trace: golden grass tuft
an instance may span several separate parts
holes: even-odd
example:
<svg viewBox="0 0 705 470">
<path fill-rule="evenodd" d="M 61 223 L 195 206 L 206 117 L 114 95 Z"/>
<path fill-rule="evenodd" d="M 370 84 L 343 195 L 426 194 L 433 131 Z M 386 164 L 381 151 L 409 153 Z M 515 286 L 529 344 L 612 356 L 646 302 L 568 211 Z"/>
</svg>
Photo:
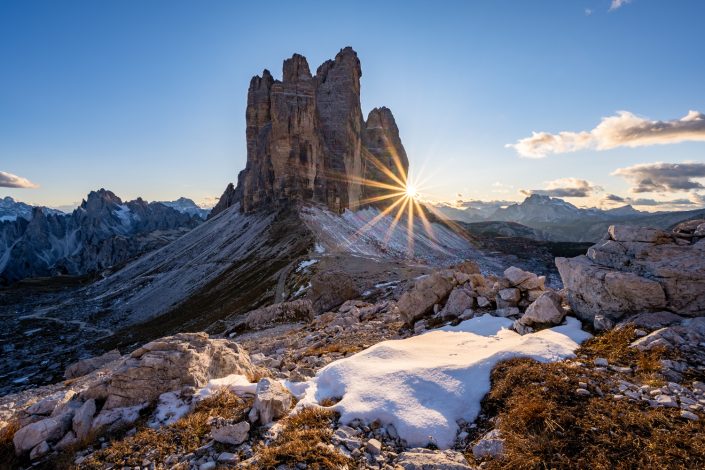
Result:
<svg viewBox="0 0 705 470">
<path fill-rule="evenodd" d="M 705 420 L 691 421 L 679 418 L 679 409 L 651 408 L 645 404 L 624 399 L 615 401 L 609 393 L 602 397 L 596 393 L 595 384 L 607 392 L 609 374 L 563 362 L 545 364 L 529 359 L 512 359 L 498 364 L 492 372 L 492 389 L 483 402 L 483 410 L 487 416 L 500 418 L 498 426 L 505 441 L 505 458 L 487 461 L 486 469 L 585 468 L 598 469 L 667 468 L 705 468 Z M 633 328 L 611 331 L 588 341 L 576 353 L 587 358 L 604 357 L 614 364 L 637 365 L 642 379 L 650 380 L 657 370 L 662 351 L 642 352 L 628 347 L 634 336 Z M 588 382 L 592 397 L 579 397 L 575 393 L 579 381 Z"/>
<path fill-rule="evenodd" d="M 90 459 L 81 464 L 81 468 L 94 469 L 104 468 L 111 464 L 118 466 L 140 466 L 145 458 L 153 462 L 161 462 L 171 454 L 192 452 L 202 445 L 202 440 L 210 431 L 210 426 L 206 423 L 210 417 L 219 417 L 227 419 L 242 420 L 246 418 L 245 411 L 251 404 L 229 391 L 223 390 L 199 402 L 192 413 L 188 414 L 171 425 L 156 429 L 143 427 L 134 435 L 111 442 L 110 446 L 93 454 Z"/>
<path fill-rule="evenodd" d="M 282 428 L 275 440 L 267 445 L 262 445 L 256 448 L 256 462 L 252 468 L 265 469 L 275 468 L 279 465 L 286 464 L 306 463 L 310 469 L 316 470 L 345 468 L 351 464 L 350 460 L 335 450 L 328 447 L 332 436 L 331 423 L 336 419 L 336 415 L 333 411 L 317 407 L 308 407 L 283 419 L 280 423 Z"/>
</svg>

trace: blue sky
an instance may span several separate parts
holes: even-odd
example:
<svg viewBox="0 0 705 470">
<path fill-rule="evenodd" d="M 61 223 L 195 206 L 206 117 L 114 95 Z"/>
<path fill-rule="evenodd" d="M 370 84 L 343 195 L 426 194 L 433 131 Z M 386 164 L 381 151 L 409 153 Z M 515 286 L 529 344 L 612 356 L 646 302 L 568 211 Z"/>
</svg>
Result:
<svg viewBox="0 0 705 470">
<path fill-rule="evenodd" d="M 267 68 L 280 78 L 282 61 L 296 51 L 306 56 L 313 70 L 345 45 L 353 46 L 362 61 L 362 113 L 376 106 L 389 106 L 395 115 L 414 173 L 428 176 L 424 196 L 440 200 L 496 199 L 521 200 L 528 190 L 564 189 L 589 183 L 588 197 L 568 199 L 579 205 L 600 205 L 607 194 L 661 200 L 698 199 L 700 166 L 705 167 L 705 139 L 699 130 L 663 144 L 618 145 L 601 151 L 599 142 L 538 158 L 524 158 L 516 148 L 506 147 L 537 132 L 591 131 L 602 119 L 623 110 L 648 120 L 676 121 L 692 110 L 705 112 L 705 60 L 702 37 L 705 1 L 632 0 L 610 11 L 612 0 L 400 2 L 252 2 L 126 1 L 3 1 L 0 10 L 0 171 L 27 178 L 39 188 L 0 188 L 0 196 L 8 195 L 30 203 L 57 206 L 78 202 L 90 189 L 109 188 L 125 199 L 170 200 L 184 195 L 202 203 L 217 196 L 245 165 L 245 104 L 249 78 Z M 688 190 L 677 184 L 655 185 L 651 192 L 629 193 L 639 175 L 651 176 L 631 167 L 656 163 L 696 163 L 683 178 L 696 185 Z"/>
</svg>

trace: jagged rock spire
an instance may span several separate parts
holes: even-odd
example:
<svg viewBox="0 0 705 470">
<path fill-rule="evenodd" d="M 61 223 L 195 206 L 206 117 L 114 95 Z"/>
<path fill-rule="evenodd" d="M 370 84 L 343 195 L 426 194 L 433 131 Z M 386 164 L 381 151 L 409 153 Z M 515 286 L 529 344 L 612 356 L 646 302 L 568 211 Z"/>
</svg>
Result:
<svg viewBox="0 0 705 470">
<path fill-rule="evenodd" d="M 264 207 L 278 207 L 297 200 L 315 200 L 327 204 L 330 209 L 337 211 L 359 207 L 369 191 L 359 182 L 364 178 L 393 182 L 369 162 L 370 155 L 385 163 L 396 174 L 406 173 L 408 163 L 393 116 L 388 108 L 377 108 L 371 112 L 367 124 L 363 119 L 360 102 L 361 65 L 356 53 L 350 46 L 340 50 L 335 59 L 324 62 L 312 77 L 306 58 L 298 53 L 283 62 L 283 81 L 274 80 L 268 69 L 251 79 L 248 95 L 246 118 L 247 166 L 239 175 L 237 187 L 229 186 L 212 212 L 213 216 L 237 202 L 241 202 L 241 210 L 248 212 Z M 391 155 L 398 155 L 404 168 L 401 172 Z"/>
</svg>

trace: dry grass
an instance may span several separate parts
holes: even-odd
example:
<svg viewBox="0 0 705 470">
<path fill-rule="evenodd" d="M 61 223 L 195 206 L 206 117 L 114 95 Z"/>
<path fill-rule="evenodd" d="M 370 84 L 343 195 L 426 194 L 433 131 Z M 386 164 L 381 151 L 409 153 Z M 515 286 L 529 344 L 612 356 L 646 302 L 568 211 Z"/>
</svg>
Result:
<svg viewBox="0 0 705 470">
<path fill-rule="evenodd" d="M 15 455 L 15 451 L 12 439 L 20 427 L 18 421 L 11 421 L 5 428 L 0 431 L 0 469 L 8 469 L 13 468 L 19 465 L 19 460 Z"/>
<path fill-rule="evenodd" d="M 250 404 L 229 391 L 222 391 L 198 403 L 193 412 L 183 417 L 174 424 L 157 429 L 143 427 L 135 435 L 111 442 L 110 446 L 93 454 L 90 459 L 81 464 L 81 468 L 95 469 L 104 468 L 110 464 L 118 466 L 139 466 L 145 458 L 155 462 L 161 462 L 171 454 L 192 452 L 202 445 L 203 438 L 207 436 L 210 431 L 210 426 L 206 423 L 210 417 L 221 417 L 227 419 L 242 420 L 246 418 L 245 411 Z"/>
<path fill-rule="evenodd" d="M 366 348 L 367 346 L 356 344 L 334 343 L 323 346 L 307 349 L 303 354 L 303 356 L 315 356 L 319 357 L 326 354 L 334 353 L 338 353 L 346 355 L 356 353 Z"/>
<path fill-rule="evenodd" d="M 505 440 L 505 458 L 488 461 L 485 468 L 498 469 L 588 468 L 592 469 L 681 468 L 686 469 L 705 468 L 705 420 L 690 421 L 679 418 L 679 409 L 651 408 L 644 404 L 626 400 L 614 400 L 609 393 L 602 398 L 596 393 L 595 384 L 606 391 L 609 374 L 564 363 L 543 364 L 529 359 L 515 359 L 499 363 L 492 373 L 492 389 L 483 402 L 483 409 L 488 416 L 500 418 L 498 426 Z M 657 352 L 642 353 L 627 347 L 633 337 L 633 331 L 625 330 L 610 331 L 587 342 L 576 352 L 588 358 L 605 357 L 612 363 L 626 365 L 638 364 L 644 379 L 652 378 L 660 357 Z M 588 382 L 593 395 L 586 398 L 574 394 L 579 381 Z"/>
<path fill-rule="evenodd" d="M 263 445 L 255 449 L 256 455 L 256 463 L 252 468 L 272 469 L 282 464 L 306 463 L 310 469 L 317 470 L 344 468 L 351 463 L 345 456 L 328 447 L 332 436 L 331 423 L 337 418 L 333 411 L 311 406 L 289 416 L 281 421 L 282 429 L 274 441 L 265 446 Z"/>
<path fill-rule="evenodd" d="M 614 329 L 592 338 L 582 345 L 576 352 L 581 357 L 585 357 L 590 360 L 600 357 L 607 358 L 610 364 L 625 366 L 636 366 L 636 376 L 643 381 L 655 385 L 663 382 L 659 375 L 661 367 L 660 360 L 665 358 L 678 359 L 673 352 L 660 348 L 644 352 L 628 346 L 636 339 L 635 329 L 632 325 L 619 329 Z"/>
</svg>

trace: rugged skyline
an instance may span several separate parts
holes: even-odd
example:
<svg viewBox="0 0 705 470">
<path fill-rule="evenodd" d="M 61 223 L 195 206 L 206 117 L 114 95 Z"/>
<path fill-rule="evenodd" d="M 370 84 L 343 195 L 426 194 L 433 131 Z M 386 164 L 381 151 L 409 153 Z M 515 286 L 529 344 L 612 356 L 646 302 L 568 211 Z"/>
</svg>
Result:
<svg viewBox="0 0 705 470">
<path fill-rule="evenodd" d="M 278 80 L 280 59 L 298 51 L 316 65 L 350 44 L 367 66 L 361 81 L 363 117 L 381 103 L 393 109 L 413 169 L 429 180 L 421 196 L 445 202 L 499 199 L 517 202 L 532 192 L 564 197 L 576 205 L 613 207 L 630 202 L 642 210 L 689 209 L 703 206 L 704 88 L 698 38 L 704 6 L 695 0 L 667 6 L 652 0 L 617 1 L 587 0 L 579 4 L 557 1 L 535 6 L 525 2 L 447 3 L 442 10 L 429 4 L 389 2 L 372 10 L 366 6 L 317 5 L 306 18 L 298 18 L 298 8 L 282 4 L 268 19 L 266 38 L 257 32 L 252 7 L 216 2 L 206 11 L 188 3 L 152 4 L 139 9 L 119 3 L 94 5 L 77 2 L 58 7 L 49 3 L 38 9 L 19 3 L 2 5 L 0 57 L 9 66 L 0 79 L 0 194 L 36 205 L 59 206 L 77 204 L 88 191 L 105 186 L 129 199 L 172 200 L 185 195 L 204 205 L 213 205 L 225 186 L 246 163 L 245 100 L 241 93 L 254 73 L 266 66 Z M 294 16 L 299 26 L 295 40 L 290 33 Z"/>
</svg>

